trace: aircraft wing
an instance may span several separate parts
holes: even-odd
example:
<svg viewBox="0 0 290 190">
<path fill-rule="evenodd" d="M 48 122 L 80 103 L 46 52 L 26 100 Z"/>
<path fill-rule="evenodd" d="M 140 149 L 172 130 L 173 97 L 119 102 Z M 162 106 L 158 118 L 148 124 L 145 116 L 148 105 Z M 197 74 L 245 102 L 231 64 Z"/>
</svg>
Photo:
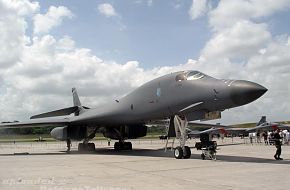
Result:
<svg viewBox="0 0 290 190">
<path fill-rule="evenodd" d="M 32 119 L 27 121 L 19 122 L 13 122 L 1 123 L 0 125 L 0 129 L 3 128 L 24 128 L 41 127 L 48 127 L 53 126 L 55 127 L 60 126 L 64 126 L 70 123 L 70 122 L 69 118 L 43 118 L 41 119 Z"/>
<path fill-rule="evenodd" d="M 206 130 L 200 131 L 193 131 L 188 134 L 190 137 L 197 137 L 202 134 L 208 133 L 209 134 L 215 134 L 226 133 L 226 130 L 223 128 L 211 128 Z"/>
<path fill-rule="evenodd" d="M 54 117 L 68 115 L 72 113 L 75 113 L 79 108 L 78 106 L 75 106 L 71 107 L 58 110 L 53 111 L 40 114 L 36 115 L 30 117 L 30 119 L 37 119 L 41 118 Z"/>
<path fill-rule="evenodd" d="M 201 131 L 194 131 L 188 134 L 191 137 L 197 137 L 202 134 L 206 133 L 211 134 L 222 134 L 220 133 L 227 134 L 234 134 L 236 135 L 245 134 L 249 133 L 247 131 L 247 129 L 243 128 L 226 128 L 220 127 L 218 128 L 213 128 Z"/>
<path fill-rule="evenodd" d="M 225 129 L 226 133 L 231 134 L 240 135 L 241 134 L 245 134 L 243 135 L 248 134 L 247 128 L 228 128 L 230 129 Z"/>
<path fill-rule="evenodd" d="M 229 128 L 229 126 L 217 124 L 202 123 L 196 122 L 190 122 L 189 121 L 188 126 L 195 128 L 193 127 L 202 127 L 207 128 L 209 127 L 214 128 L 212 127 L 218 128 L 222 128 L 220 127 L 225 128 Z"/>
<path fill-rule="evenodd" d="M 216 127 L 229 128 L 229 126 L 217 124 L 202 123 L 198 122 L 190 122 L 189 121 L 188 126 L 193 128 L 198 127 L 211 128 Z M 148 122 L 145 124 L 152 125 L 156 125 L 167 126 L 169 125 L 169 121 L 171 120 L 167 119 L 165 120 L 157 120 Z"/>
</svg>

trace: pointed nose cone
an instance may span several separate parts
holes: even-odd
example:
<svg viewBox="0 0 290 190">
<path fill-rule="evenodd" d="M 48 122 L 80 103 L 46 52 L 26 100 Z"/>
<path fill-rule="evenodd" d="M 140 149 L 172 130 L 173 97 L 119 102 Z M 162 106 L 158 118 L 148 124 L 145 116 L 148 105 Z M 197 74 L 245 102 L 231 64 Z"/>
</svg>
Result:
<svg viewBox="0 0 290 190">
<path fill-rule="evenodd" d="M 231 84 L 231 95 L 230 95 L 233 102 L 235 104 L 238 106 L 242 105 L 247 104 L 257 99 L 263 95 L 267 90 L 266 88 L 256 83 L 248 81 L 238 80 Z"/>
</svg>

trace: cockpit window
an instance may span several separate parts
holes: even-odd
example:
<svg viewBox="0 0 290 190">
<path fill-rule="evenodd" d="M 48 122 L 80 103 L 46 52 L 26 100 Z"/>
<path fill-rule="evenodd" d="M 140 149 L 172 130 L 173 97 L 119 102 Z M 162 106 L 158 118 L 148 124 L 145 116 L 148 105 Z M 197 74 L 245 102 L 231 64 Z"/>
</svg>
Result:
<svg viewBox="0 0 290 190">
<path fill-rule="evenodd" d="M 195 80 L 203 78 L 205 75 L 203 73 L 196 71 L 192 71 L 188 73 L 187 76 L 187 80 Z"/>
<path fill-rule="evenodd" d="M 175 80 L 178 81 L 191 80 L 195 80 L 203 78 L 206 75 L 198 71 L 189 71 L 187 72 L 181 73 L 177 75 L 176 74 Z"/>
</svg>

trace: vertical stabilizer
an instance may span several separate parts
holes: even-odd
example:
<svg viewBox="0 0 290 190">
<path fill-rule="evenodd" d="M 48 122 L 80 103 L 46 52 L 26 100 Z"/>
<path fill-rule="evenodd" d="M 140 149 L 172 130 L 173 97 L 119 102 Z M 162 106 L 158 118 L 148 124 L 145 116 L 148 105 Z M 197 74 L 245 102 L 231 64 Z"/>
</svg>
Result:
<svg viewBox="0 0 290 190">
<path fill-rule="evenodd" d="M 258 126 L 266 122 L 266 116 L 262 116 L 260 120 L 257 124 L 257 126 Z"/>
<path fill-rule="evenodd" d="M 72 88 L 73 101 L 73 105 L 76 106 L 81 106 L 81 103 L 79 98 L 77 92 L 76 88 Z"/>
<path fill-rule="evenodd" d="M 82 106 L 78 95 L 77 92 L 76 88 L 72 88 L 73 101 L 73 105 L 78 107 L 78 109 L 75 113 L 76 116 L 84 112 L 84 108 Z"/>
</svg>

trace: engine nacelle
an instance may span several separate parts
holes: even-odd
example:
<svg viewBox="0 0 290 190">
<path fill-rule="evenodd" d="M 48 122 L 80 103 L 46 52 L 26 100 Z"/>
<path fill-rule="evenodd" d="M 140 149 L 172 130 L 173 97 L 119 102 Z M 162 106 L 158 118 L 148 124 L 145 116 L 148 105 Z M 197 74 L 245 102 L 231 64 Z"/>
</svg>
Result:
<svg viewBox="0 0 290 190">
<path fill-rule="evenodd" d="M 52 130 L 51 133 L 50 132 L 52 138 L 57 139 L 55 140 L 65 141 L 68 139 L 75 140 L 79 141 L 82 140 L 87 137 L 87 127 L 71 126 L 67 126 L 63 127 L 57 127 Z"/>
<path fill-rule="evenodd" d="M 57 140 L 63 141 L 68 139 L 67 132 L 67 127 L 57 127 L 53 129 L 52 130 L 50 133 L 51 137 Z"/>
<path fill-rule="evenodd" d="M 147 132 L 147 126 L 145 125 L 140 124 L 138 125 L 131 125 L 121 126 L 109 128 L 105 128 L 103 134 L 106 138 L 109 138 L 119 140 L 120 138 L 120 134 L 123 139 L 134 139 L 146 136 Z"/>
</svg>

